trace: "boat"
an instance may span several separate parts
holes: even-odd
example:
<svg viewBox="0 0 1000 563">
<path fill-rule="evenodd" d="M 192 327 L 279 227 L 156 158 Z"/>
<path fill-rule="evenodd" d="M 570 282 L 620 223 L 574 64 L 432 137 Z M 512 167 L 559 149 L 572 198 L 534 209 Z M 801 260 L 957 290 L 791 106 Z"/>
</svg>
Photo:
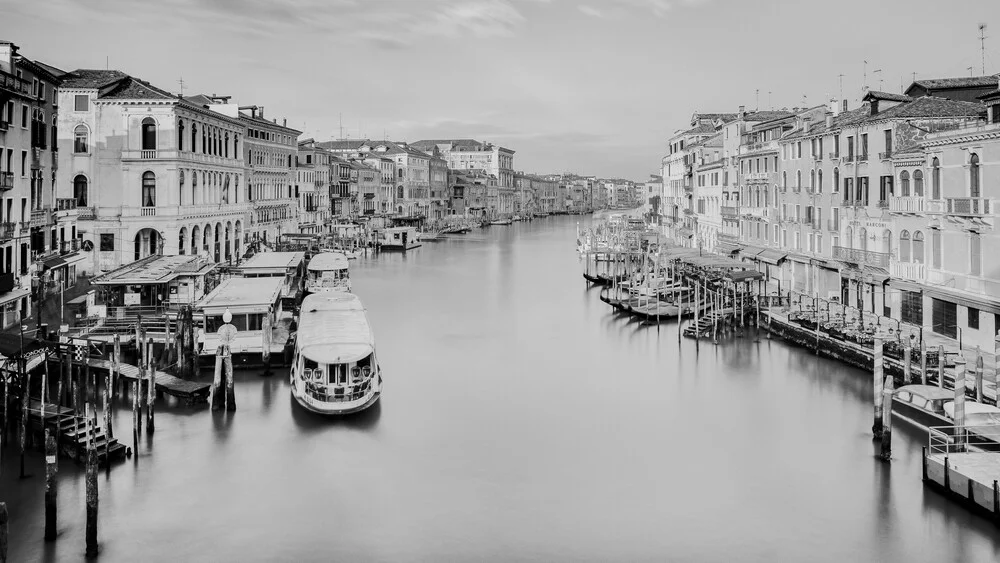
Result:
<svg viewBox="0 0 1000 563">
<path fill-rule="evenodd" d="M 926 427 L 943 426 L 951 426 L 953 422 L 944 409 L 946 402 L 954 401 L 954 391 L 941 388 L 936 386 L 915 384 L 902 386 L 893 392 L 893 413 L 915 424 Z"/>
<path fill-rule="evenodd" d="M 363 248 L 351 249 L 345 248 L 343 247 L 334 246 L 330 247 L 319 248 L 321 253 L 335 253 L 344 255 L 349 260 L 354 260 L 362 256 L 365 252 Z"/>
<path fill-rule="evenodd" d="M 226 321 L 227 314 L 232 316 L 228 323 L 236 328 L 236 333 L 228 343 L 235 363 L 257 363 L 262 357 L 266 348 L 269 355 L 281 355 L 288 337 L 288 327 L 292 317 L 284 314 L 282 294 L 285 280 L 281 277 L 233 277 L 225 280 L 195 305 L 196 319 L 202 334 L 199 340 L 203 345 L 198 352 L 201 359 L 214 358 L 219 347 L 223 342 L 218 330 Z"/>
<path fill-rule="evenodd" d="M 293 397 L 303 408 L 316 413 L 328 415 L 345 415 L 367 409 L 379 400 L 382 389 L 382 373 L 376 357 L 374 336 L 363 305 L 358 296 L 348 293 L 328 293 L 308 295 L 301 305 L 290 376 L 290 381 Z"/>
<path fill-rule="evenodd" d="M 489 223 L 492 225 L 510 225 L 514 222 L 510 219 L 495 219 L 497 220 L 493 220 Z"/>
<path fill-rule="evenodd" d="M 329 292 L 339 292 L 350 293 L 352 288 L 349 272 L 349 262 L 347 256 L 338 252 L 323 252 L 313 257 L 309 262 L 306 269 L 305 284 L 305 290 L 306 294 Z"/>
<path fill-rule="evenodd" d="M 305 252 L 261 252 L 248 259 L 233 269 L 234 274 L 249 279 L 267 277 L 283 279 L 282 297 L 285 301 L 286 308 L 291 309 L 301 296 L 303 285 L 305 258 Z"/>
<path fill-rule="evenodd" d="M 419 247 L 417 235 L 417 231 L 415 227 L 392 227 L 382 230 L 380 238 L 381 250 L 394 250 L 405 251 Z"/>
<path fill-rule="evenodd" d="M 425 231 L 421 232 L 417 232 L 417 239 L 419 242 L 434 241 L 438 241 L 443 240 L 446 238 L 443 233 L 443 231 Z"/>
</svg>

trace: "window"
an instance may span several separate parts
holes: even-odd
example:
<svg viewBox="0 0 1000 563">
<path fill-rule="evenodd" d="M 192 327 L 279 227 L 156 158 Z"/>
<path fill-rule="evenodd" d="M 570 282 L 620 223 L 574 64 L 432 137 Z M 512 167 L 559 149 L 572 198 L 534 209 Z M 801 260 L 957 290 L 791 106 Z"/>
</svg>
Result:
<svg viewBox="0 0 1000 563">
<path fill-rule="evenodd" d="M 866 160 L 868 155 L 868 134 L 864 132 L 861 136 L 861 144 L 859 148 L 860 156 L 862 159 Z"/>
<path fill-rule="evenodd" d="M 923 174 L 921 170 L 915 170 L 913 173 L 913 195 L 919 197 L 923 197 Z"/>
<path fill-rule="evenodd" d="M 787 190 L 787 172 L 783 170 L 782 175 L 782 188 L 783 190 Z"/>
<path fill-rule="evenodd" d="M 887 156 L 891 156 L 893 151 L 892 140 L 893 142 L 892 135 L 892 129 L 888 129 L 884 131 L 885 152 Z"/>
<path fill-rule="evenodd" d="M 796 171 L 796 190 L 800 190 L 802 186 L 802 177 L 801 170 L 797 170 L 799 171 Z"/>
<path fill-rule="evenodd" d="M 101 233 L 100 236 L 99 247 L 100 251 L 106 252 L 110 251 L 114 251 L 115 247 L 115 241 L 113 233 Z"/>
<path fill-rule="evenodd" d="M 156 197 L 155 174 L 150 171 L 143 173 L 142 180 L 142 186 L 141 201 L 143 207 L 155 207 L 156 203 Z"/>
<path fill-rule="evenodd" d="M 936 200 L 941 198 L 941 194 L 940 183 L 941 179 L 940 166 L 940 161 L 936 156 L 932 161 L 932 199 Z"/>
<path fill-rule="evenodd" d="M 900 262 L 911 262 L 910 252 L 911 248 L 909 231 L 905 230 L 901 230 L 899 237 L 899 258 Z"/>
<path fill-rule="evenodd" d="M 900 173 L 900 196 L 906 197 L 910 195 L 910 180 L 909 173 L 905 170 Z"/>
<path fill-rule="evenodd" d="M 932 299 L 932 330 L 936 333 L 944 335 L 955 339 L 957 335 L 957 323 L 956 304 L 937 299 Z"/>
<path fill-rule="evenodd" d="M 192 122 L 191 127 L 191 143 L 190 148 L 191 152 L 196 152 L 197 142 L 197 124 Z"/>
<path fill-rule="evenodd" d="M 816 247 L 816 252 L 818 253 L 822 253 L 823 251 L 823 238 L 822 234 L 817 233 L 815 237 Z"/>
<path fill-rule="evenodd" d="M 920 230 L 913 233 L 912 248 L 913 262 L 921 264 L 925 263 L 924 246 L 924 236 Z"/>
<path fill-rule="evenodd" d="M 839 193 L 840 189 L 840 180 L 839 169 L 835 167 L 833 171 L 833 176 L 832 193 Z"/>
<path fill-rule="evenodd" d="M 74 95 L 74 111 L 80 112 L 89 111 L 89 97 L 86 95 Z"/>
<path fill-rule="evenodd" d="M 980 197 L 980 172 L 979 157 L 975 152 L 970 155 L 969 168 L 970 197 L 975 198 Z"/>
<path fill-rule="evenodd" d="M 21 124 L 22 128 L 27 129 L 29 121 L 29 108 L 27 104 L 22 104 L 21 120 Z"/>
<path fill-rule="evenodd" d="M 76 127 L 74 131 L 74 153 L 80 154 L 89 152 L 88 148 L 89 142 L 89 133 L 87 127 L 81 124 Z"/>
<path fill-rule="evenodd" d="M 818 183 L 817 190 L 818 194 L 823 192 L 823 173 L 822 169 L 820 169 L 817 174 L 818 178 Z"/>
<path fill-rule="evenodd" d="M 85 207 L 89 204 L 87 202 L 88 180 L 84 175 L 80 174 L 75 177 L 73 183 L 73 188 L 74 198 L 78 207 Z"/>
<path fill-rule="evenodd" d="M 932 244 L 932 266 L 937 269 L 941 269 L 941 232 L 936 229 L 931 230 Z"/>
<path fill-rule="evenodd" d="M 980 234 L 973 232 L 970 235 L 969 244 L 970 266 L 970 273 L 973 275 L 978 276 L 982 274 L 981 241 Z"/>
<path fill-rule="evenodd" d="M 149 117 L 142 119 L 141 126 L 142 150 L 156 150 L 156 121 Z"/>
<path fill-rule="evenodd" d="M 980 327 L 980 310 L 969 306 L 967 309 L 967 324 L 968 328 L 978 330 Z"/>
<path fill-rule="evenodd" d="M 177 137 L 178 141 L 177 142 L 179 151 L 184 151 L 184 125 L 183 120 L 178 120 L 178 133 Z"/>
<path fill-rule="evenodd" d="M 923 300 L 922 293 L 917 291 L 911 291 L 901 290 L 901 321 L 917 325 L 923 325 L 923 315 L 922 308 Z"/>
</svg>

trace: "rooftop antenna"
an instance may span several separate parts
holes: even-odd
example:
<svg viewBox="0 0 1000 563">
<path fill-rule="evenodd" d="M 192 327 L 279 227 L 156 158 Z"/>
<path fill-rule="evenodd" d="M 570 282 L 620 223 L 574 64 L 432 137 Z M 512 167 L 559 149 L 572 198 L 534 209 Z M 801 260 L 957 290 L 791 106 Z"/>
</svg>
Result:
<svg viewBox="0 0 1000 563">
<path fill-rule="evenodd" d="M 759 111 L 759 88 L 755 90 L 755 111 Z"/>
<path fill-rule="evenodd" d="M 768 91 L 768 101 L 769 109 L 772 110 L 773 110 L 773 106 L 771 100 L 771 96 L 772 92 L 770 91 Z"/>
<path fill-rule="evenodd" d="M 179 78 L 178 82 L 180 89 L 180 96 L 183 97 L 184 91 L 184 86 L 185 84 L 183 78 Z"/>
<path fill-rule="evenodd" d="M 970 77 L 973 76 L 974 76 L 974 67 L 972 66 L 970 66 L 966 68 L 968 69 L 970 73 Z"/>
<path fill-rule="evenodd" d="M 883 87 L 882 69 L 877 69 L 873 71 L 873 75 L 874 74 L 878 73 L 879 77 L 879 91 L 882 91 Z"/>
<path fill-rule="evenodd" d="M 843 79 L 845 75 L 845 74 L 842 73 L 838 75 L 839 81 L 839 90 L 840 92 L 839 97 L 842 101 L 843 97 Z"/>
<path fill-rule="evenodd" d="M 979 23 L 978 28 L 980 33 L 981 49 L 982 73 L 984 75 L 986 74 L 985 69 L 985 35 L 986 23 Z"/>
<path fill-rule="evenodd" d="M 864 69 L 863 80 L 862 91 L 863 91 L 868 88 L 867 87 L 867 67 L 868 61 L 864 59 Z"/>
</svg>

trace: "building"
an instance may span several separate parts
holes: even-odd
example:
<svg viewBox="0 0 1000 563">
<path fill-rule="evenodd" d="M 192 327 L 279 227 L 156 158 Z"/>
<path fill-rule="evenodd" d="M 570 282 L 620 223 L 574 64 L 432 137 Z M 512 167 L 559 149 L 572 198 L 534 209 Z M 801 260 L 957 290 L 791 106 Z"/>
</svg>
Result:
<svg viewBox="0 0 1000 563">
<path fill-rule="evenodd" d="M 300 230 L 304 233 L 330 233 L 334 206 L 331 202 L 332 189 L 331 184 L 330 152 L 319 147 L 312 140 L 308 139 L 297 143 L 296 164 L 300 204 Z"/>
<path fill-rule="evenodd" d="M 1000 75 L 988 75 L 984 76 L 925 79 L 915 80 L 902 94 L 912 98 L 931 96 L 959 101 L 978 102 L 980 97 L 996 89 Z"/>
<path fill-rule="evenodd" d="M 379 172 L 379 188 L 374 203 L 376 215 L 384 215 L 390 213 L 394 208 L 394 200 L 396 169 L 395 160 L 386 155 L 367 152 L 369 153 L 354 153 L 350 158 L 364 163 Z"/>
<path fill-rule="evenodd" d="M 254 206 L 248 193 L 238 188 L 245 185 L 245 122 L 233 113 L 229 115 L 212 110 L 202 97 L 183 98 L 119 71 L 81 69 L 63 75 L 58 97 L 60 106 L 66 109 L 59 118 L 59 146 L 66 157 L 55 178 L 58 198 L 76 198 L 78 205 L 80 229 L 89 256 L 80 267 L 93 272 L 107 271 L 154 254 L 207 254 L 216 262 L 232 261 L 242 254 L 244 237 L 252 221 Z"/>
<path fill-rule="evenodd" d="M 361 161 L 355 160 L 348 160 L 349 164 L 353 167 L 356 172 L 357 178 L 357 191 L 354 197 L 356 214 L 372 216 L 381 209 L 378 200 L 381 189 L 381 172 Z"/>
<path fill-rule="evenodd" d="M 429 153 L 437 149 L 440 156 L 445 159 L 449 168 L 455 170 L 482 170 L 497 178 L 502 199 L 509 208 L 500 212 L 508 213 L 513 211 L 514 166 L 513 162 L 515 151 L 489 143 L 486 143 L 471 139 L 449 139 L 447 140 L 422 140 L 409 144 L 412 148 Z"/>
<path fill-rule="evenodd" d="M 76 200 L 70 196 L 61 199 L 55 196 L 54 180 L 57 168 L 58 88 L 62 71 L 24 57 L 13 43 L 0 40 L 0 192 L 3 204 L 0 208 L 0 324 L 4 329 L 32 314 L 31 287 L 54 288 L 75 283 L 77 262 L 83 257 L 77 253 Z"/>
<path fill-rule="evenodd" d="M 330 174 L 330 196 L 332 216 L 341 220 L 351 219 L 356 216 L 355 204 L 358 198 L 359 188 L 359 168 L 346 159 L 331 154 L 329 158 Z"/>
<path fill-rule="evenodd" d="M 428 168 L 429 178 L 428 185 L 430 201 L 429 212 L 429 217 L 435 219 L 439 219 L 449 214 L 449 207 L 450 199 L 448 195 L 449 186 L 448 177 L 449 168 L 446 160 L 438 155 L 431 155 L 428 162 Z"/>
<path fill-rule="evenodd" d="M 232 115 L 235 105 L 229 104 L 227 98 L 212 98 L 207 106 L 212 109 L 239 119 L 246 126 L 246 139 L 242 149 L 246 165 L 246 196 L 253 206 L 253 220 L 247 232 L 249 240 L 277 241 L 282 233 L 300 233 L 299 221 L 301 217 L 299 207 L 302 196 L 295 189 L 297 178 L 296 172 L 299 131 L 288 127 L 285 121 L 280 124 L 275 120 L 264 119 L 264 108 L 256 106 L 241 107 Z M 316 232 L 316 217 L 312 216 L 313 226 L 307 228 L 308 232 Z"/>
</svg>

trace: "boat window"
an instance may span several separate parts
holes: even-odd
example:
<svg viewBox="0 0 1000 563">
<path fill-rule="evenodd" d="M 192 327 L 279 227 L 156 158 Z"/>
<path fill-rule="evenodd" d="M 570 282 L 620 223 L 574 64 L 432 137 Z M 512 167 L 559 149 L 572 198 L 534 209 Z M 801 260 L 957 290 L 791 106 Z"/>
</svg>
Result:
<svg viewBox="0 0 1000 563">
<path fill-rule="evenodd" d="M 246 317 L 246 330 L 262 330 L 263 326 L 263 313 L 258 313 L 256 314 L 248 314 Z"/>
<path fill-rule="evenodd" d="M 223 323 L 221 315 L 217 316 L 206 316 L 205 323 L 205 332 L 209 334 L 215 333 L 218 329 Z"/>
<path fill-rule="evenodd" d="M 318 367 L 318 363 L 308 358 L 303 356 L 304 360 L 304 368 L 307 369 L 315 369 Z"/>
<path fill-rule="evenodd" d="M 896 394 L 897 399 L 904 402 L 910 402 L 911 400 L 911 395 L 910 393 L 905 391 L 901 391 Z"/>
<path fill-rule="evenodd" d="M 238 331 L 247 331 L 246 315 L 242 314 L 234 314 L 231 323 Z"/>
</svg>

